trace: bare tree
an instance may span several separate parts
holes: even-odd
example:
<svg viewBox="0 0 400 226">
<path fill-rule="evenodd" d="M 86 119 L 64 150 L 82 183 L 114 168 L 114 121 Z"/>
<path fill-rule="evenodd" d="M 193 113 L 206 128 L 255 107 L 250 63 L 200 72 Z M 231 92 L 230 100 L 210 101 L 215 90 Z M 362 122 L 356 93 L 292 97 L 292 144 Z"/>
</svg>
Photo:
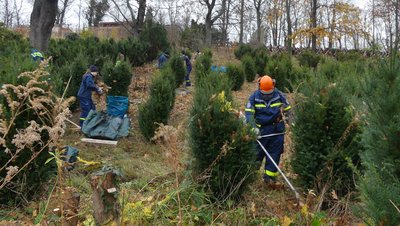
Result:
<svg viewBox="0 0 400 226">
<path fill-rule="evenodd" d="M 261 10 L 262 3 L 263 4 L 264 4 L 264 0 L 253 0 L 254 6 L 256 10 L 257 26 L 257 43 L 259 46 L 262 42 L 261 38 L 262 30 Z"/>
<path fill-rule="evenodd" d="M 89 0 L 88 5 L 88 7 L 85 13 L 85 16 L 88 22 L 88 26 L 98 26 L 99 23 L 106 14 L 110 7 L 108 0 L 99 0 L 101 1 L 93 0 Z"/>
<path fill-rule="evenodd" d="M 227 0 L 227 4 L 226 9 L 222 16 L 221 15 L 222 24 L 221 28 L 222 32 L 222 38 L 223 42 L 227 42 L 228 40 L 228 28 L 230 24 L 231 4 L 231 0 Z"/>
<path fill-rule="evenodd" d="M 286 0 L 286 12 L 287 28 L 288 32 L 287 33 L 287 44 L 286 44 L 289 54 L 293 53 L 292 52 L 292 27 L 291 16 L 290 12 L 291 2 L 290 0 Z"/>
<path fill-rule="evenodd" d="M 4 26 L 7 27 L 11 27 L 12 25 L 12 19 L 13 17 L 11 9 L 9 0 L 4 0 L 3 7 L 3 14 L 4 12 L 3 18 Z"/>
<path fill-rule="evenodd" d="M 241 0 L 240 3 L 240 26 L 239 39 L 239 43 L 242 44 L 243 42 L 243 35 L 244 19 L 244 0 Z"/>
<path fill-rule="evenodd" d="M 19 26 L 21 25 L 21 18 L 22 16 L 21 13 L 22 15 L 21 11 L 22 13 L 23 0 L 20 0 L 18 5 L 17 1 L 18 3 L 18 0 L 14 0 L 14 8 L 13 13 L 16 21 L 16 25 Z"/>
<path fill-rule="evenodd" d="M 201 4 L 206 5 L 207 9 L 207 11 L 205 19 L 205 43 L 207 46 L 211 46 L 212 34 L 212 29 L 211 29 L 216 20 L 220 18 L 223 14 L 225 10 L 226 4 L 226 0 L 221 0 L 221 8 L 213 17 L 214 9 L 216 4 L 216 0 L 199 0 Z"/>
<path fill-rule="evenodd" d="M 312 31 L 311 41 L 312 51 L 316 52 L 317 43 L 317 39 L 316 30 L 315 30 L 317 27 L 317 11 L 318 5 L 317 7 L 318 1 L 316 0 L 311 0 L 311 16 L 310 18 Z"/>
<path fill-rule="evenodd" d="M 124 4 L 116 0 L 110 0 L 112 1 L 114 5 L 118 15 L 114 15 L 112 14 L 111 16 L 118 21 L 123 22 L 126 29 L 135 36 L 138 36 L 143 29 L 144 24 L 144 20 L 146 12 L 146 6 L 147 8 L 146 0 L 135 0 L 138 5 L 137 10 L 137 14 L 135 11 L 130 0 L 124 0 Z M 122 18 L 122 19 L 117 16 L 121 14 Z"/>
<path fill-rule="evenodd" d="M 51 32 L 54 25 L 58 7 L 58 0 L 35 0 L 32 11 L 30 21 L 30 44 L 35 48 L 43 51 L 47 49 L 49 40 L 51 36 Z"/>
<path fill-rule="evenodd" d="M 56 18 L 56 22 L 55 23 L 61 26 L 64 24 L 65 15 L 69 7 L 70 7 L 74 0 L 61 0 L 60 3 L 59 10 Z"/>
</svg>

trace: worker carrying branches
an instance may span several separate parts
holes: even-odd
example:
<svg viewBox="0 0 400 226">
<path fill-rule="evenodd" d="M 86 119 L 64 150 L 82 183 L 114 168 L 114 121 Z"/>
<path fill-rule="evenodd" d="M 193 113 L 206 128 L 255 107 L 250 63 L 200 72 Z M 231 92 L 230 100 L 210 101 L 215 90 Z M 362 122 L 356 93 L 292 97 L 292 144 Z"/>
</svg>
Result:
<svg viewBox="0 0 400 226">
<path fill-rule="evenodd" d="M 279 165 L 280 158 L 284 147 L 284 138 L 285 124 L 283 120 L 283 114 L 287 112 L 291 107 L 286 99 L 284 94 L 275 87 L 275 80 L 266 75 L 259 79 L 259 88 L 250 97 L 245 109 L 246 122 L 251 124 L 253 127 L 255 132 L 259 138 L 260 142 L 268 152 L 277 165 Z M 278 175 L 278 171 L 276 167 L 265 153 L 259 143 L 257 146 L 258 155 L 257 153 L 257 160 L 258 166 L 261 166 L 263 159 L 266 158 L 264 175 L 263 176 L 264 182 L 268 184 L 272 182 L 275 182 Z"/>
</svg>

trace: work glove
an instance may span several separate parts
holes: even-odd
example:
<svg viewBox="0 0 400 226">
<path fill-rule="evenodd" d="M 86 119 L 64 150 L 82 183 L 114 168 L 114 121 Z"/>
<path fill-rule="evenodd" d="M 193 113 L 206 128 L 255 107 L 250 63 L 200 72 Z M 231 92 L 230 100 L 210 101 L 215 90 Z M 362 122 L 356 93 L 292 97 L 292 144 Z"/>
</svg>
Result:
<svg viewBox="0 0 400 226">
<path fill-rule="evenodd" d="M 98 87 L 97 93 L 100 95 L 104 94 L 103 93 L 103 91 L 101 87 Z"/>
<path fill-rule="evenodd" d="M 253 128 L 252 130 L 253 132 L 257 137 L 260 136 L 260 130 L 257 128 Z"/>
</svg>

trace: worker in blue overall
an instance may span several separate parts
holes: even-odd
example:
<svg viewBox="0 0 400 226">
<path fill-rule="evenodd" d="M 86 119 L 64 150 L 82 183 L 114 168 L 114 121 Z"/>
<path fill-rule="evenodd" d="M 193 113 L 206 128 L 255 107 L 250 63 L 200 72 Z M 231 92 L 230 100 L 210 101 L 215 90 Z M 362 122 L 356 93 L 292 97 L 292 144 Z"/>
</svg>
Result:
<svg viewBox="0 0 400 226">
<path fill-rule="evenodd" d="M 44 60 L 44 58 L 43 54 L 36 49 L 31 49 L 31 56 L 34 61 L 40 61 L 40 62 Z"/>
<path fill-rule="evenodd" d="M 184 59 L 186 67 L 186 77 L 185 75 L 186 87 L 187 87 L 191 86 L 190 75 L 192 69 L 192 65 L 189 57 L 186 55 L 184 50 L 182 50 L 182 58 Z"/>
<path fill-rule="evenodd" d="M 259 89 L 251 95 L 245 109 L 246 121 L 252 125 L 256 134 L 259 136 L 273 135 L 268 137 L 259 138 L 259 140 L 271 156 L 277 165 L 279 165 L 280 158 L 284 147 L 284 138 L 285 124 L 283 120 L 283 114 L 287 112 L 291 107 L 286 99 L 284 94 L 275 87 L 275 80 L 266 75 L 259 79 Z M 276 181 L 276 177 L 279 175 L 276 167 L 258 144 L 257 149 L 258 153 L 257 158 L 258 165 L 260 166 L 264 158 L 266 158 L 264 175 L 263 176 L 264 182 L 268 184 Z"/>
<path fill-rule="evenodd" d="M 92 92 L 94 91 L 101 95 L 103 92 L 101 88 L 95 85 L 95 78 L 98 74 L 98 69 L 95 65 L 91 65 L 85 74 L 83 75 L 82 80 L 77 96 L 79 100 L 81 109 L 80 120 L 80 126 L 82 127 L 83 124 L 90 110 L 95 110 L 95 106 L 92 100 Z"/>
<path fill-rule="evenodd" d="M 166 52 L 161 53 L 160 57 L 158 59 L 158 68 L 160 69 L 167 63 L 169 56 L 169 55 L 168 51 L 164 51 Z"/>
</svg>

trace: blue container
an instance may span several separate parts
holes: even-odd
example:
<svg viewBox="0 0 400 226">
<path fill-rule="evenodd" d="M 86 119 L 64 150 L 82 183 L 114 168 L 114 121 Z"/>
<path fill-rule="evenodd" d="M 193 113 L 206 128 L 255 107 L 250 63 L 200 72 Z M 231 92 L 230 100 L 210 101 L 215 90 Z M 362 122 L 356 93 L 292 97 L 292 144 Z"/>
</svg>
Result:
<svg viewBox="0 0 400 226">
<path fill-rule="evenodd" d="M 107 96 L 107 114 L 113 116 L 117 116 L 122 118 L 127 112 L 128 111 L 129 103 L 128 97 L 122 96 Z"/>
<path fill-rule="evenodd" d="M 211 71 L 216 72 L 225 73 L 227 72 L 227 68 L 224 66 L 220 66 L 212 65 L 211 67 Z"/>
</svg>

